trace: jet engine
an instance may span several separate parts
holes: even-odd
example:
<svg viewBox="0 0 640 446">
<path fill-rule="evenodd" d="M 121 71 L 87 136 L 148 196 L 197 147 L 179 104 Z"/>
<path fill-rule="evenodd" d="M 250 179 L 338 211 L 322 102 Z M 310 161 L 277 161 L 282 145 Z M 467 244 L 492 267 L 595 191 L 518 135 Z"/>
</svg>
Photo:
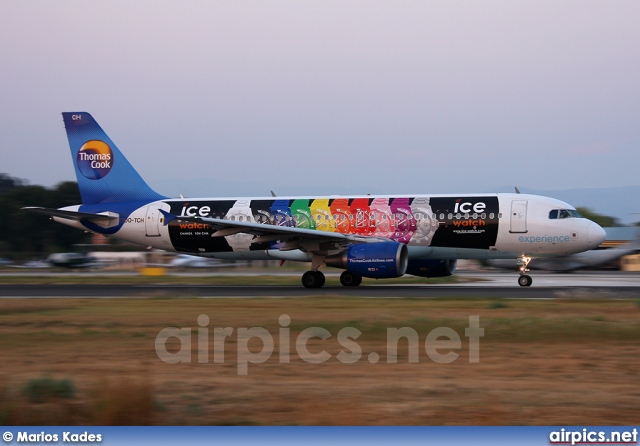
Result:
<svg viewBox="0 0 640 446">
<path fill-rule="evenodd" d="M 325 265 L 345 269 L 352 273 L 357 274 L 363 277 L 374 278 L 393 278 L 403 276 L 407 270 L 408 258 L 407 248 L 405 244 L 394 242 L 378 242 L 374 243 L 353 245 L 340 254 L 325 258 Z"/>
<path fill-rule="evenodd" d="M 457 259 L 419 259 L 417 260 L 410 260 L 406 270 L 406 274 L 417 276 L 430 278 L 439 277 L 444 277 L 452 275 L 456 271 Z"/>
</svg>

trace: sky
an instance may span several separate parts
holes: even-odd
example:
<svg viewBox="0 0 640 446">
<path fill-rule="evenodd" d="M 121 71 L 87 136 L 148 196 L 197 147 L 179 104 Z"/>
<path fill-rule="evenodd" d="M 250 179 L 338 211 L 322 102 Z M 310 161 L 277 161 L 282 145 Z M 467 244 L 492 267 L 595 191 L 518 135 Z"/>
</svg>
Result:
<svg viewBox="0 0 640 446">
<path fill-rule="evenodd" d="M 279 195 L 297 195 L 491 192 L 513 186 L 538 190 L 640 186 L 640 1 L 399 1 L 129 1 L 0 1 L 0 172 L 48 187 L 75 178 L 60 112 L 89 111 L 151 186 L 167 196 L 268 196 L 271 189 Z"/>
</svg>

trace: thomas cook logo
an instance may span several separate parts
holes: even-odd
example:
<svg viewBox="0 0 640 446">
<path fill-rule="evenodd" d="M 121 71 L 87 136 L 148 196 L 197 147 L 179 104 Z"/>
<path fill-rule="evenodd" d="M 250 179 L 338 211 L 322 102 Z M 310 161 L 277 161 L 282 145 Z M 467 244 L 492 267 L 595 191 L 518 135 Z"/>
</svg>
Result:
<svg viewBox="0 0 640 446">
<path fill-rule="evenodd" d="M 113 166 L 113 154 L 109 146 L 105 142 L 98 140 L 89 140 L 80 149 L 77 156 L 77 165 L 79 170 L 85 177 L 91 180 L 98 180 L 103 178 L 109 173 Z"/>
</svg>

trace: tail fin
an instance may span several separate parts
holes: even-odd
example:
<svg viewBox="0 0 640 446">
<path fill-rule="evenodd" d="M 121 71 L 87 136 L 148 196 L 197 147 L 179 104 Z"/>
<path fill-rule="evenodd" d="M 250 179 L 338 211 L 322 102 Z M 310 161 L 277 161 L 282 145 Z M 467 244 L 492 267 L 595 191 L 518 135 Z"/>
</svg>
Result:
<svg viewBox="0 0 640 446">
<path fill-rule="evenodd" d="M 154 201 L 166 198 L 152 190 L 141 177 L 89 113 L 83 112 L 62 112 L 83 204 L 103 203 L 107 202 Z"/>
</svg>

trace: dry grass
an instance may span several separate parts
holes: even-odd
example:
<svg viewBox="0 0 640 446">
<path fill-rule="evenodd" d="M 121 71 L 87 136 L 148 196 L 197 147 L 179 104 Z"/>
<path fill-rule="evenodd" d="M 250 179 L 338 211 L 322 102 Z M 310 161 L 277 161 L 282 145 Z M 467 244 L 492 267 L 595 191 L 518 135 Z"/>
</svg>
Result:
<svg viewBox="0 0 640 446">
<path fill-rule="evenodd" d="M 387 425 L 494 424 L 637 424 L 640 399 L 637 378 L 640 371 L 640 309 L 635 302 L 609 300 L 503 301 L 468 299 L 417 300 L 413 299 L 361 299 L 320 297 L 293 299 L 0 299 L 0 348 L 4 355 L 0 370 L 0 424 L 280 424 L 323 425 L 382 424 Z M 274 354 L 264 364 L 249 364 L 248 375 L 238 376 L 238 328 L 265 327 L 275 341 Z M 192 337 L 191 363 L 166 364 L 159 359 L 154 348 L 157 332 L 166 327 L 186 328 Z M 430 330 L 442 326 L 453 328 L 463 340 L 459 358 L 451 364 L 438 364 L 428 358 L 423 347 Z M 72 380 L 75 397 L 32 403 L 21 391 L 29 382 L 44 377 Z M 386 329 L 412 326 L 420 336 L 420 363 L 409 363 L 407 343 L 402 341 L 397 364 L 386 363 Z M 323 327 L 333 335 L 327 340 L 315 338 L 308 342 L 310 353 L 329 352 L 332 358 L 323 364 L 308 364 L 297 355 L 293 342 L 301 331 L 311 327 Z M 336 338 L 343 327 L 355 327 L 363 333 L 357 340 L 363 357 L 355 364 L 342 364 L 335 356 L 345 349 Z M 486 334 L 480 341 L 480 363 L 469 363 L 466 329 L 470 315 L 478 315 Z M 291 362 L 280 364 L 279 316 L 290 315 Z M 234 327 L 233 335 L 226 340 L 224 364 L 214 364 L 213 332 L 215 328 Z M 208 364 L 198 364 L 198 315 L 208 315 Z M 381 355 L 378 364 L 370 364 L 367 359 L 371 351 Z M 175 354 L 180 347 L 175 337 L 166 347 Z M 248 348 L 257 353 L 263 344 L 255 338 Z"/>
</svg>

